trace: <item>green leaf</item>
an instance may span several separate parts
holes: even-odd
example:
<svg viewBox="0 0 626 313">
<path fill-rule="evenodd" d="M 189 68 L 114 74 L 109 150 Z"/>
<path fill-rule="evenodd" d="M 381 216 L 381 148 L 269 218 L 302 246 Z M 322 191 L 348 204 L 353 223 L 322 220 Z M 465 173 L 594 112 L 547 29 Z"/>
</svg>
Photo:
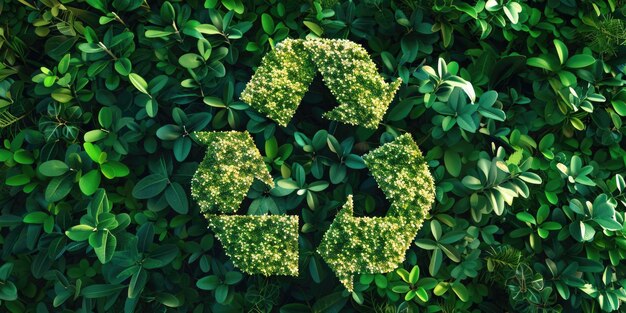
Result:
<svg viewBox="0 0 626 313">
<path fill-rule="evenodd" d="M 366 168 L 366 165 L 363 160 L 362 157 L 354 154 L 348 154 L 345 159 L 345 163 L 348 168 L 355 169 L 362 169 Z"/>
<path fill-rule="evenodd" d="M 438 296 L 442 296 L 444 294 L 449 290 L 450 286 L 450 284 L 446 282 L 439 282 L 435 287 L 433 290 L 433 293 Z"/>
<path fill-rule="evenodd" d="M 148 99 L 145 104 L 145 106 L 146 112 L 149 117 L 156 117 L 158 110 L 158 101 L 157 103 L 156 99 Z"/>
<path fill-rule="evenodd" d="M 228 296 L 229 291 L 229 287 L 226 285 L 220 285 L 216 288 L 215 293 L 215 298 L 217 302 L 222 304 L 225 303 Z"/>
<path fill-rule="evenodd" d="M 148 90 L 147 91 L 148 86 L 147 82 L 139 75 L 135 73 L 129 73 L 128 77 L 130 81 L 136 89 L 143 93 L 147 95 L 149 95 Z"/>
<path fill-rule="evenodd" d="M 425 289 L 420 287 L 421 288 L 417 288 L 415 291 L 416 294 L 419 299 L 424 302 L 428 302 L 429 298 L 428 294 Z"/>
<path fill-rule="evenodd" d="M 9 214 L 2 214 L 4 215 L 0 215 L 0 227 L 6 227 L 17 226 L 21 224 L 22 223 L 22 219 L 21 217 Z M 2 277 L 0 277 L 1 281 Z M 0 269 L 2 268 L 1 266 Z"/>
<path fill-rule="evenodd" d="M 41 174 L 45 176 L 52 177 L 60 176 L 64 174 L 69 170 L 69 166 L 64 163 L 64 162 L 57 160 L 51 160 L 41 163 L 38 168 L 38 169 Z"/>
<path fill-rule="evenodd" d="M 611 103 L 615 111 L 621 116 L 626 116 L 626 101 L 616 100 L 612 100 Z"/>
<path fill-rule="evenodd" d="M 278 155 L 278 145 L 277 141 L 275 137 L 271 137 L 271 138 L 265 141 L 265 153 L 267 157 L 271 159 L 275 159 Z"/>
<path fill-rule="evenodd" d="M 204 63 L 202 58 L 201 56 L 194 53 L 188 53 L 179 57 L 179 64 L 183 67 L 189 69 L 194 69 L 200 66 Z"/>
<path fill-rule="evenodd" d="M 148 90 L 150 94 L 154 94 L 158 93 L 168 84 L 169 80 L 168 76 L 164 75 L 159 75 L 150 80 L 150 81 L 148 85 Z"/>
<path fill-rule="evenodd" d="M 87 240 L 92 233 L 93 233 L 94 227 L 88 225 L 80 224 L 82 225 L 77 225 L 72 227 L 65 232 L 66 236 L 75 241 L 83 241 Z"/>
<path fill-rule="evenodd" d="M 554 39 L 553 42 L 555 46 L 560 62 L 560 64 L 563 64 L 568 58 L 568 50 L 565 44 L 561 41 L 557 39 Z"/>
<path fill-rule="evenodd" d="M 20 149 L 13 154 L 13 158 L 17 163 L 22 164 L 28 165 L 33 164 L 35 160 L 31 152 L 23 149 Z"/>
<path fill-rule="evenodd" d="M 519 20 L 519 13 L 523 12 L 522 11 L 522 8 L 520 4 L 516 2 L 511 1 L 506 4 L 502 8 L 505 14 L 512 24 L 518 24 Z"/>
<path fill-rule="evenodd" d="M 118 177 L 123 177 L 128 176 L 130 172 L 128 167 L 124 164 L 118 161 L 111 160 L 103 164 L 101 164 L 100 169 L 103 175 L 108 179 L 112 179 Z"/>
<path fill-rule="evenodd" d="M 465 302 L 469 301 L 469 293 L 467 289 L 462 283 L 458 282 L 452 284 L 452 288 L 454 292 L 458 297 L 461 301 Z"/>
<path fill-rule="evenodd" d="M 159 128 L 156 133 L 157 137 L 163 140 L 169 141 L 177 139 L 183 134 L 183 130 L 181 126 L 171 124 L 167 124 Z"/>
<path fill-rule="evenodd" d="M 133 189 L 132 192 L 133 197 L 140 199 L 147 199 L 155 197 L 161 193 L 167 187 L 169 180 L 167 177 L 160 174 L 152 174 L 145 177 L 138 182 Z"/>
<path fill-rule="evenodd" d="M 180 162 L 184 161 L 189 154 L 191 150 L 192 144 L 192 140 L 188 137 L 181 137 L 174 141 L 173 150 L 176 160 Z"/>
<path fill-rule="evenodd" d="M 221 62 L 217 61 L 214 61 L 207 65 L 207 68 L 213 73 L 215 77 L 224 77 L 226 74 L 226 70 L 224 66 Z"/>
<path fill-rule="evenodd" d="M 481 181 L 477 178 L 473 176 L 469 176 L 464 177 L 462 181 L 463 185 L 470 189 L 475 190 L 481 189 L 483 185 Z"/>
<path fill-rule="evenodd" d="M 88 196 L 92 195 L 96 191 L 100 184 L 101 178 L 100 172 L 97 170 L 91 170 L 86 174 L 81 177 L 79 181 L 79 186 L 83 194 Z"/>
<path fill-rule="evenodd" d="M 88 155 L 94 162 L 99 163 L 102 159 L 103 152 L 101 150 L 98 146 L 88 142 L 87 142 L 83 144 L 85 151 Z"/>
<path fill-rule="evenodd" d="M 98 240 L 102 243 L 100 246 L 94 247 L 94 251 L 100 263 L 104 264 L 109 262 L 112 258 L 116 248 L 117 244 L 117 240 L 115 236 L 108 230 L 104 231 L 100 229 L 95 236 L 102 236 Z"/>
<path fill-rule="evenodd" d="M 309 272 L 311 276 L 311 278 L 314 282 L 319 283 L 321 282 L 320 271 L 321 264 L 317 258 L 311 258 L 310 262 L 309 263 Z"/>
<path fill-rule="evenodd" d="M 21 186 L 29 183 L 30 182 L 30 178 L 28 175 L 24 174 L 18 174 L 10 177 L 6 179 L 5 184 L 9 186 Z"/>
<path fill-rule="evenodd" d="M 277 185 L 282 188 L 286 189 L 291 190 L 299 189 L 300 188 L 296 182 L 290 178 L 288 179 L 282 179 L 277 181 Z"/>
<path fill-rule="evenodd" d="M 188 202 L 186 194 L 183 188 L 180 184 L 176 182 L 172 182 L 165 191 L 165 196 L 168 203 L 177 213 L 182 214 L 187 214 L 188 210 Z"/>
<path fill-rule="evenodd" d="M 265 33 L 270 35 L 274 33 L 275 25 L 273 19 L 270 14 L 264 13 L 261 15 L 261 19 L 262 27 Z"/>
<path fill-rule="evenodd" d="M 61 60 L 59 62 L 58 68 L 59 74 L 64 74 L 68 71 L 70 63 L 70 54 L 65 54 Z"/>
<path fill-rule="evenodd" d="M 516 214 L 516 218 L 521 221 L 532 224 L 536 224 L 535 218 L 530 213 L 524 212 L 520 212 Z"/>
<path fill-rule="evenodd" d="M 314 304 L 312 308 L 312 312 L 318 313 L 322 313 L 331 312 L 338 313 L 344 306 L 348 299 L 343 296 L 341 291 L 337 291 L 322 297 L 317 300 Z"/>
<path fill-rule="evenodd" d="M 495 90 L 490 90 L 482 94 L 479 100 L 479 104 L 485 106 L 485 107 L 489 107 L 493 106 L 498 98 L 498 94 Z"/>
<path fill-rule="evenodd" d="M 85 287 L 81 290 L 81 294 L 86 298 L 93 299 L 106 297 L 114 294 L 126 288 L 126 285 L 112 284 L 96 284 Z"/>
<path fill-rule="evenodd" d="M 220 282 L 219 278 L 215 275 L 209 275 L 211 276 L 206 276 L 200 279 L 196 282 L 196 286 L 200 289 L 205 290 L 214 290 L 219 286 Z"/>
<path fill-rule="evenodd" d="M 456 120 L 459 127 L 467 131 L 472 133 L 476 132 L 477 128 L 477 126 L 471 114 L 463 114 L 458 116 Z"/>
<path fill-rule="evenodd" d="M 303 24 L 312 31 L 315 35 L 320 36 L 324 33 L 324 30 L 317 24 L 313 22 L 307 21 L 303 21 Z"/>
<path fill-rule="evenodd" d="M 106 9 L 106 5 L 104 1 L 102 0 L 87 0 L 86 2 L 91 6 L 97 9 L 103 13 L 106 14 L 108 13 Z"/>
<path fill-rule="evenodd" d="M 156 297 L 157 301 L 165 306 L 169 307 L 174 308 L 178 307 L 182 305 L 181 300 L 180 300 L 175 296 L 171 294 L 167 293 L 158 293 Z"/>
<path fill-rule="evenodd" d="M 106 132 L 99 129 L 94 129 L 96 130 L 92 130 L 85 133 L 84 138 L 85 142 L 89 142 L 89 143 L 98 141 L 99 140 L 106 138 L 107 134 Z"/>
<path fill-rule="evenodd" d="M 136 298 L 140 295 L 144 288 L 148 279 L 147 271 L 140 266 L 137 271 L 132 275 L 130 283 L 128 289 L 128 298 Z"/>
<path fill-rule="evenodd" d="M 420 270 L 418 266 L 416 264 L 412 269 L 409 275 L 409 283 L 414 284 L 415 284 L 418 282 L 420 274 Z"/>
<path fill-rule="evenodd" d="M 532 57 L 534 58 L 529 58 L 527 61 L 527 65 L 531 66 L 536 67 L 542 68 L 552 72 L 556 71 L 556 67 L 549 61 L 543 58 L 537 57 Z"/>
<path fill-rule="evenodd" d="M 400 285 L 392 287 L 392 291 L 395 293 L 399 293 L 401 294 L 406 293 L 410 291 L 410 286 L 406 285 Z"/>
<path fill-rule="evenodd" d="M 149 269 L 160 268 L 170 263 L 178 256 L 180 252 L 176 245 L 170 244 L 165 244 L 158 247 L 154 250 L 149 253 L 149 257 L 144 260 L 144 268 Z"/>
<path fill-rule="evenodd" d="M 124 57 L 119 59 L 115 61 L 114 67 L 115 69 L 120 75 L 127 76 L 131 73 L 132 67 L 131 61 L 127 58 Z"/>
<path fill-rule="evenodd" d="M 209 24 L 202 24 L 195 26 L 195 28 L 198 32 L 204 34 L 212 35 L 221 34 L 221 32 L 218 28 L 213 25 Z"/>
<path fill-rule="evenodd" d="M 228 285 L 234 285 L 238 283 L 243 279 L 243 275 L 239 272 L 233 271 L 229 272 L 228 271 L 225 275 L 224 282 Z"/>
<path fill-rule="evenodd" d="M 374 278 L 375 283 L 377 287 L 384 289 L 387 288 L 388 282 L 385 276 L 384 276 L 380 274 L 376 274 Z"/>
<path fill-rule="evenodd" d="M 61 103 L 66 103 L 70 102 L 74 98 L 72 95 L 70 90 L 66 88 L 59 88 L 52 92 L 51 97 L 55 100 Z"/>
<path fill-rule="evenodd" d="M 53 307 L 56 307 L 54 308 L 61 306 L 66 300 L 70 298 L 73 294 L 74 293 L 69 290 L 64 290 L 61 292 L 57 293 L 54 299 L 53 300 Z"/>
<path fill-rule="evenodd" d="M 171 23 L 173 20 L 175 16 L 175 11 L 173 7 L 169 1 L 166 1 L 161 5 L 160 14 L 163 20 L 167 23 Z"/>
<path fill-rule="evenodd" d="M 584 124 L 581 120 L 576 117 L 570 117 L 570 122 L 572 126 L 576 129 L 581 131 L 585 129 L 585 125 Z"/>
<path fill-rule="evenodd" d="M 221 98 L 215 97 L 207 96 L 203 98 L 203 102 L 208 105 L 212 107 L 221 108 L 226 108 L 226 106 L 223 102 Z"/>
<path fill-rule="evenodd" d="M 572 223 L 569 227 L 569 231 L 573 238 L 579 242 L 583 242 L 592 240 L 595 234 L 595 230 L 591 226 L 586 224 L 582 221 Z"/>
<path fill-rule="evenodd" d="M 396 270 L 396 274 L 398 274 L 402 280 L 408 283 L 409 281 L 409 272 L 403 268 L 400 268 Z"/>
<path fill-rule="evenodd" d="M 24 216 L 23 221 L 24 223 L 35 224 L 42 224 L 47 217 L 48 219 L 49 215 L 48 214 L 44 212 L 39 211 L 37 212 L 31 212 Z"/>
<path fill-rule="evenodd" d="M 14 301 L 18 299 L 17 289 L 14 283 L 10 281 L 5 281 L 0 286 L 0 300 L 7 301 Z M 7 304 L 3 304 L 4 307 Z"/>
<path fill-rule="evenodd" d="M 320 192 L 327 189 L 329 185 L 329 183 L 325 181 L 315 181 L 307 186 L 307 189 L 314 192 Z"/>
<path fill-rule="evenodd" d="M 171 31 L 152 30 L 147 30 L 145 33 L 145 37 L 148 38 L 161 38 L 169 36 L 175 33 Z"/>
<path fill-rule="evenodd" d="M 522 172 L 521 174 L 520 172 L 519 178 L 524 181 L 531 184 L 541 184 L 542 182 L 542 180 L 540 176 L 534 173 L 530 172 Z"/>
<path fill-rule="evenodd" d="M 450 150 L 446 150 L 444 154 L 444 162 L 446 170 L 450 175 L 454 177 L 458 177 L 460 174 L 462 166 L 460 154 L 454 151 Z"/>
<path fill-rule="evenodd" d="M 435 249 L 432 254 L 431 259 L 429 265 L 429 272 L 431 276 L 435 276 L 438 272 L 442 264 L 443 259 L 443 255 L 441 249 Z"/>
<path fill-rule="evenodd" d="M 59 177 L 55 177 L 49 182 L 45 192 L 45 200 L 51 202 L 55 202 L 61 200 L 67 196 L 71 190 L 73 186 L 73 175 L 68 174 Z"/>
<path fill-rule="evenodd" d="M 573 56 L 568 59 L 565 65 L 570 68 L 583 68 L 594 64 L 596 61 L 592 56 L 584 54 L 578 54 Z"/>
</svg>

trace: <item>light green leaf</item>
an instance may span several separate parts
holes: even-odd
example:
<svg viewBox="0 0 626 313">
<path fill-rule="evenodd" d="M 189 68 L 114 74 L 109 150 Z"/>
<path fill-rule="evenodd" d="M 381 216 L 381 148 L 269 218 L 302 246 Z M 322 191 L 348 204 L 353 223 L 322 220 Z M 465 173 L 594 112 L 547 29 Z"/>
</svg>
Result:
<svg viewBox="0 0 626 313">
<path fill-rule="evenodd" d="M 128 76 L 130 81 L 134 86 L 137 89 L 141 92 L 145 94 L 149 95 L 148 90 L 147 91 L 148 86 L 147 82 L 139 75 L 135 73 L 130 73 Z"/>
<path fill-rule="evenodd" d="M 568 50 L 565 44 L 561 41 L 557 39 L 554 39 L 553 42 L 555 46 L 560 62 L 560 64 L 563 64 L 568 58 Z"/>
<path fill-rule="evenodd" d="M 579 55 L 575 55 L 568 59 L 565 65 L 570 68 L 583 68 L 591 65 L 595 63 L 597 61 L 592 56 L 584 54 L 577 54 Z"/>
<path fill-rule="evenodd" d="M 60 176 L 64 174 L 69 170 L 69 166 L 67 165 L 63 162 L 59 160 L 49 160 L 39 165 L 38 169 L 41 174 L 45 176 L 52 177 Z"/>
</svg>

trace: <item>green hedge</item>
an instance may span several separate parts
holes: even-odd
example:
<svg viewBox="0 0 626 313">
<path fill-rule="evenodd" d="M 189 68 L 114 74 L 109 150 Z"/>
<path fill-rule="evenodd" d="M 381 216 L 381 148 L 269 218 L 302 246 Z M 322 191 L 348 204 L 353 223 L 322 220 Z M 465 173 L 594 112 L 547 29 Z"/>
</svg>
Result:
<svg viewBox="0 0 626 313">
<path fill-rule="evenodd" d="M 405 0 L 323 1 L 227 0 L 185 1 L 97 0 L 0 0 L 0 311 L 17 312 L 467 312 L 590 312 L 623 310 L 626 297 L 626 231 L 624 227 L 626 200 L 626 155 L 622 135 L 626 113 L 626 4 L 620 0 L 477 1 Z M 435 182 L 435 201 L 399 268 L 389 273 L 356 275 L 353 292 L 348 292 L 318 252 L 321 241 L 350 194 L 355 217 L 384 217 L 391 206 L 361 157 L 409 132 L 423 153 Z M 242 274 L 213 233 L 198 203 L 192 196 L 191 180 L 208 151 L 199 131 L 249 131 L 276 186 L 272 188 L 255 180 L 237 212 L 241 215 L 284 215 L 272 220 L 291 226 L 298 217 L 298 277 Z M 320 72 L 310 86 L 293 89 L 305 94 L 292 119 L 269 119 L 258 105 L 247 106 L 243 92 L 265 55 L 279 54 L 291 39 L 319 38 L 346 39 L 357 44 L 350 53 L 372 59 L 377 68 L 340 66 L 344 73 Z M 338 93 L 365 94 L 365 90 L 343 90 L 342 81 L 363 75 L 373 85 L 401 83 L 379 124 L 356 126 L 323 118 L 350 97 L 335 100 Z M 293 249 L 293 242 L 277 242 L 278 234 L 269 240 L 255 237 L 246 242 L 260 247 L 283 244 Z M 320 53 L 315 61 L 332 69 L 333 54 Z M 328 115 L 346 122 L 372 112 L 351 112 L 355 116 Z M 308 78 L 315 69 L 303 68 L 300 79 Z M 294 273 L 294 256 L 288 257 L 289 273 Z M 293 49 L 294 60 L 308 57 Z M 266 74 L 273 75 L 284 69 L 278 66 Z M 373 99 L 371 104 L 386 103 L 385 99 Z"/>
</svg>

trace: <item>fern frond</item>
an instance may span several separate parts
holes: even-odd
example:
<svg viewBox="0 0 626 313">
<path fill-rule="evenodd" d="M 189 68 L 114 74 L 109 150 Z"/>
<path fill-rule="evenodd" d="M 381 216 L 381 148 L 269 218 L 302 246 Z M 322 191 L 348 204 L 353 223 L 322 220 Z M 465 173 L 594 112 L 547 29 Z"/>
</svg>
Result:
<svg viewBox="0 0 626 313">
<path fill-rule="evenodd" d="M 8 111 L 2 111 L 4 112 L 0 112 L 0 128 L 4 128 L 18 121 L 24 117 L 24 115 L 17 117 L 12 114 Z"/>
<path fill-rule="evenodd" d="M 486 259 L 488 266 L 488 270 L 492 272 L 502 268 L 515 269 L 522 261 L 522 252 L 509 246 L 502 246 L 495 248 L 492 247 L 491 251 L 488 251 L 489 255 Z"/>
<path fill-rule="evenodd" d="M 591 49 L 602 54 L 615 55 L 619 46 L 626 45 L 626 21 L 619 19 L 608 18 L 604 20 L 596 22 L 593 26 L 581 28 L 580 32 L 587 42 Z"/>
</svg>

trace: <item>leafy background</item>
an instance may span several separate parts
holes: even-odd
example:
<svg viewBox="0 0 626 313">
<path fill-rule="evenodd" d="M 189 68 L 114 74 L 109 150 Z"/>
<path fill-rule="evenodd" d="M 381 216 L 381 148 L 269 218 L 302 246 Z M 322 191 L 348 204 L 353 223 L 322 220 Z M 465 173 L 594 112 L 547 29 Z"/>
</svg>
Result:
<svg viewBox="0 0 626 313">
<path fill-rule="evenodd" d="M 0 132 L 3 142 L 0 151 L 0 247 L 0 310 L 11 312 L 242 312 L 583 312 L 616 311 L 626 298 L 624 209 L 626 152 L 621 144 L 626 104 L 624 65 L 626 61 L 626 7 L 622 0 L 476 1 L 444 0 L 292 1 L 192 0 L 181 2 L 126 0 L 4 0 L 0 2 Z M 271 190 L 255 183 L 242 206 L 241 214 L 300 214 L 300 277 L 245 276 L 232 266 L 189 195 L 189 182 L 206 149 L 194 140 L 194 130 L 249 130 L 279 186 Z M 437 184 L 436 202 L 400 269 L 389 274 L 361 275 L 350 295 L 314 250 L 347 194 L 354 194 L 356 215 L 384 215 L 388 206 L 359 156 L 404 132 L 410 132 L 425 153 Z M 263 56 L 284 38 L 317 37 L 349 39 L 364 45 L 388 81 L 400 76 L 405 81 L 376 132 L 330 122 L 319 117 L 337 104 L 317 79 L 291 123 L 284 129 L 249 108 L 237 98 Z"/>
</svg>

